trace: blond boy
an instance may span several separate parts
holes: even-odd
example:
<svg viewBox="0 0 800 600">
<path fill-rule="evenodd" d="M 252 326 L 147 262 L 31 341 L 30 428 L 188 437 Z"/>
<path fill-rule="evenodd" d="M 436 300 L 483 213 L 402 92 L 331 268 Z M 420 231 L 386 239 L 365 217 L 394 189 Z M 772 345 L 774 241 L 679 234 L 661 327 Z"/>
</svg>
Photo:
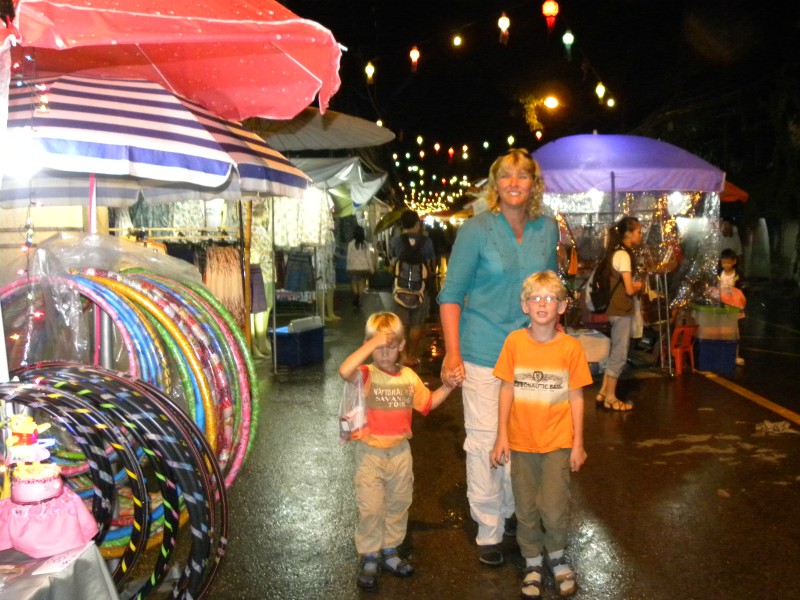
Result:
<svg viewBox="0 0 800 600">
<path fill-rule="evenodd" d="M 398 555 L 397 548 L 405 538 L 413 485 L 412 458 L 408 441 L 411 437 L 412 410 L 416 410 L 424 415 L 441 404 L 454 388 L 444 385 L 432 393 L 412 369 L 398 364 L 398 359 L 405 345 L 404 325 L 394 313 L 382 312 L 371 315 L 367 321 L 364 343 L 341 363 L 338 373 L 347 381 L 356 382 L 360 372 L 366 405 L 368 431 L 356 444 L 356 460 L 355 489 L 359 515 L 355 536 L 356 548 L 361 558 L 361 571 L 357 580 L 358 587 L 368 591 L 376 591 L 379 568 L 401 577 L 411 576 L 415 570 L 409 562 Z M 363 364 L 371 355 L 373 362 L 367 366 Z"/>
<path fill-rule="evenodd" d="M 554 271 L 541 271 L 525 279 L 521 296 L 522 311 L 531 319 L 526 328 L 512 332 L 506 339 L 493 372 L 500 379 L 498 432 L 490 460 L 493 468 L 510 461 L 510 472 L 518 522 L 517 541 L 526 563 L 521 592 L 523 598 L 541 598 L 544 552 L 559 595 L 568 597 L 576 591 L 575 573 L 564 556 L 567 539 L 570 471 L 578 471 L 586 459 L 583 437 L 584 404 L 582 387 L 592 382 L 587 360 L 578 341 L 556 328 L 567 306 L 565 287 Z"/>
</svg>

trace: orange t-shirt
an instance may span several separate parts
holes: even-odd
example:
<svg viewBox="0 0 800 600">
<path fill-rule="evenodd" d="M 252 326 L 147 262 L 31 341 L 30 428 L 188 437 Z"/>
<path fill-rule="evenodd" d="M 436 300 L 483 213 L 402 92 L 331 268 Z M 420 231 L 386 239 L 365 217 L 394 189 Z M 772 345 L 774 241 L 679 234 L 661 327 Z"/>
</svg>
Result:
<svg viewBox="0 0 800 600">
<path fill-rule="evenodd" d="M 364 383 L 364 392 L 369 432 L 361 441 L 375 448 L 388 449 L 411 437 L 412 410 L 416 410 L 425 415 L 431 410 L 432 393 L 413 370 L 403 366 L 398 373 L 388 373 L 371 364 L 360 366 Z"/>
<path fill-rule="evenodd" d="M 506 339 L 493 372 L 501 380 L 514 383 L 514 399 L 511 410 L 508 428 L 509 449 L 524 452 L 545 453 L 560 449 L 572 447 L 574 433 L 568 391 L 593 383 L 587 360 L 579 341 L 559 331 L 550 342 L 542 343 L 532 340 L 526 328 L 510 333 Z"/>
</svg>

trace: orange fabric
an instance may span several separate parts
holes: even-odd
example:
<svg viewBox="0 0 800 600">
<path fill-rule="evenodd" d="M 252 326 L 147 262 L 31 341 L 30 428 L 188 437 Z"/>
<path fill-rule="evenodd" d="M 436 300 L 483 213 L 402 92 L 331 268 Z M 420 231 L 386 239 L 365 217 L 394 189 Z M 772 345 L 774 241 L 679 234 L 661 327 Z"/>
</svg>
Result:
<svg viewBox="0 0 800 600">
<path fill-rule="evenodd" d="M 369 433 L 361 440 L 372 447 L 383 449 L 392 448 L 404 440 L 411 438 L 412 409 L 426 416 L 431 409 L 432 393 L 413 370 L 403 366 L 398 373 L 388 373 L 373 365 L 360 366 L 364 380 L 364 394 L 367 410 L 367 422 L 369 426 Z"/>
<path fill-rule="evenodd" d="M 545 453 L 560 449 L 573 447 L 573 428 L 569 396 L 569 391 L 591 384 L 592 379 L 587 360 L 580 343 L 575 339 L 559 331 L 550 342 L 540 343 L 533 340 L 525 329 L 512 332 L 507 338 L 494 369 L 494 375 L 502 380 L 514 383 L 514 400 L 511 411 L 508 435 L 510 448 L 515 451 Z"/>
</svg>

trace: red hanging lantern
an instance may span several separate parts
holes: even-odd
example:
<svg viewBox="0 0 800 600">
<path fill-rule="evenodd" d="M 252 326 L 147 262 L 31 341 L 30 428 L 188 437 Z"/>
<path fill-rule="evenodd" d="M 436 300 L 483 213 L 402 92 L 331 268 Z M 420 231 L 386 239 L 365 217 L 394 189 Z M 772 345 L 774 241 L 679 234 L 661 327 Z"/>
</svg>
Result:
<svg viewBox="0 0 800 600">
<path fill-rule="evenodd" d="M 420 57 L 420 53 L 417 47 L 413 46 L 409 54 L 411 61 L 412 68 L 412 72 L 417 72 L 417 67 L 418 61 Z"/>
<path fill-rule="evenodd" d="M 545 17 L 548 29 L 548 32 L 552 30 L 555 24 L 555 19 L 559 12 L 559 7 L 558 3 L 554 0 L 546 0 L 542 6 L 542 13 Z"/>
<path fill-rule="evenodd" d="M 500 36 L 499 40 L 501 44 L 506 45 L 509 38 L 509 34 L 508 30 L 510 26 L 510 20 L 504 11 L 501 16 L 498 20 L 498 26 L 500 30 Z"/>
</svg>

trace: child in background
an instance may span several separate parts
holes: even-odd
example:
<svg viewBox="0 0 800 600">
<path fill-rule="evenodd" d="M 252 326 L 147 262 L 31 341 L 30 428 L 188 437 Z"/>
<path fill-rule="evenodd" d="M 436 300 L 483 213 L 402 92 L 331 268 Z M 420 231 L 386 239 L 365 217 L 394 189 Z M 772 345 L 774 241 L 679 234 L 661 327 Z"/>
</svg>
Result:
<svg viewBox="0 0 800 600">
<path fill-rule="evenodd" d="M 580 342 L 555 328 L 566 309 L 566 289 L 554 271 L 544 271 L 533 274 L 524 281 L 521 297 L 522 309 L 530 318 L 529 327 L 511 333 L 506 339 L 494 369 L 494 375 L 502 381 L 499 396 L 499 417 L 497 437 L 490 459 L 493 469 L 510 461 L 510 472 L 518 522 L 517 541 L 526 563 L 521 589 L 522 598 L 541 598 L 544 552 L 548 553 L 546 563 L 560 596 L 570 596 L 577 590 L 576 575 L 565 556 L 570 496 L 570 471 L 577 472 L 586 461 L 583 436 L 584 401 L 582 387 L 593 382 Z"/>
<path fill-rule="evenodd" d="M 412 457 L 408 441 L 411 437 L 412 409 L 425 415 L 444 401 L 454 388 L 444 385 L 432 393 L 412 369 L 397 364 L 405 344 L 404 326 L 394 313 L 382 312 L 371 315 L 366 323 L 365 342 L 338 367 L 341 377 L 350 382 L 357 381 L 359 370 L 363 382 L 369 431 L 356 444 L 355 492 L 359 515 L 355 536 L 356 548 L 361 558 L 361 571 L 356 582 L 360 588 L 369 591 L 377 591 L 377 577 L 379 568 L 401 577 L 411 576 L 415 570 L 409 562 L 398 555 L 397 548 L 406 536 L 408 512 L 412 499 L 413 480 Z M 367 365 L 361 364 L 371 356 L 374 363 Z"/>
<path fill-rule="evenodd" d="M 733 249 L 727 248 L 721 252 L 718 268 L 719 284 L 719 300 L 726 305 L 738 308 L 742 311 L 739 317 L 739 324 L 744 316 L 743 310 L 746 304 L 746 299 L 742 291 L 742 276 L 738 268 L 738 257 L 736 253 Z M 737 350 L 736 364 L 742 367 L 745 363 L 744 359 L 738 355 L 738 343 Z M 740 336 L 737 333 L 737 340 Z"/>
</svg>

